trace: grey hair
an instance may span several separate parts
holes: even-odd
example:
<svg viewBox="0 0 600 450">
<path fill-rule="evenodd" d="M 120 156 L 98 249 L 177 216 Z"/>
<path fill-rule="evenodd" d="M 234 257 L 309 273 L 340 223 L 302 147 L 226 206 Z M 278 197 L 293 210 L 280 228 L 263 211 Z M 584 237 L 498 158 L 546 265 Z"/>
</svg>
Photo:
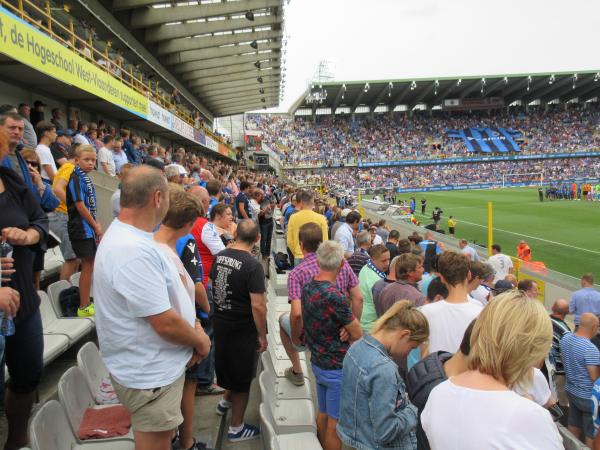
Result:
<svg viewBox="0 0 600 450">
<path fill-rule="evenodd" d="M 371 236 L 369 232 L 367 231 L 362 231 L 358 234 L 357 239 L 357 245 L 360 246 L 370 243 L 371 243 Z"/>
<path fill-rule="evenodd" d="M 165 169 L 165 176 L 168 178 L 175 177 L 179 177 L 180 175 L 180 173 L 178 168 L 174 166 L 167 166 Z"/>
<path fill-rule="evenodd" d="M 335 241 L 324 241 L 319 246 L 317 250 L 317 261 L 319 266 L 322 270 L 332 272 L 337 270 L 340 266 L 344 258 L 344 251 L 342 245 Z"/>
</svg>

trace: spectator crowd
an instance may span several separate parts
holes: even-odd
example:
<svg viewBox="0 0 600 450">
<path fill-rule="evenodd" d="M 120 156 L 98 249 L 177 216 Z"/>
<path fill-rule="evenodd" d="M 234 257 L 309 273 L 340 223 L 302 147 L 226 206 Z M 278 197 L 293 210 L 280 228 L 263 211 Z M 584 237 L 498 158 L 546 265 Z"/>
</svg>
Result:
<svg viewBox="0 0 600 450">
<path fill-rule="evenodd" d="M 3 105 L 0 116 L 0 243 L 15 250 L 3 256 L 0 307 L 5 317 L 14 319 L 14 331 L 0 337 L 0 346 L 9 375 L 4 402 L 8 423 L 7 450 L 18 449 L 28 443 L 27 426 L 43 370 L 42 325 L 37 291 L 50 231 L 57 236 L 66 262 L 59 276 L 64 279 L 81 269 L 78 316 L 95 318 L 100 350 L 118 400 L 129 411 L 137 450 L 204 449 L 193 433 L 196 393 L 222 394 L 214 413 L 231 415 L 226 437 L 233 442 L 259 438 L 261 429 L 245 420 L 258 355 L 267 349 L 266 277 L 276 216 L 287 246 L 289 312 L 280 315 L 280 338 L 291 363 L 284 377 L 296 386 L 306 382 L 299 353 L 310 350 L 310 368 L 316 381 L 318 438 L 324 450 L 339 450 L 343 444 L 353 448 L 465 448 L 564 448 L 555 422 L 568 406 L 568 429 L 591 446 L 596 438 L 592 406 L 600 392 L 600 356 L 597 337 L 600 300 L 592 273 L 582 276 L 582 287 L 570 300 L 556 299 L 550 316 L 537 299 L 538 289 L 533 280 L 517 280 L 508 259 L 497 244 L 488 263 L 464 240 L 457 251 L 446 250 L 431 231 L 405 236 L 382 221 L 375 223 L 347 205 L 332 206 L 309 190 L 295 188 L 274 177 L 249 171 L 178 148 L 166 148 L 143 140 L 124 128 L 118 132 L 103 123 L 62 124 L 59 113 L 49 122 L 20 106 Z M 99 221 L 93 170 L 120 180 L 111 202 L 114 219 L 105 231 Z M 576 329 L 571 327 L 565 315 L 574 312 Z"/>
</svg>

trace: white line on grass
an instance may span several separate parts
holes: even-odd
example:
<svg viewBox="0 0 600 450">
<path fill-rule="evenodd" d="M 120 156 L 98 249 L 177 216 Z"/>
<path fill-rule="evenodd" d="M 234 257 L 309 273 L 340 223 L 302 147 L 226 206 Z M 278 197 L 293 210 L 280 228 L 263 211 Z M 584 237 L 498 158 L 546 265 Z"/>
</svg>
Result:
<svg viewBox="0 0 600 450">
<path fill-rule="evenodd" d="M 494 227 L 494 231 L 498 231 L 514 235 L 545 242 L 578 250 L 600 255 L 600 251 L 596 251 L 558 242 L 537 237 L 524 234 L 501 229 Z M 488 228 L 487 226 L 475 223 L 462 220 L 457 221 L 460 222 L 471 225 L 476 226 L 483 228 Z M 415 215 L 426 218 L 430 218 L 430 216 L 425 215 L 418 213 Z"/>
</svg>

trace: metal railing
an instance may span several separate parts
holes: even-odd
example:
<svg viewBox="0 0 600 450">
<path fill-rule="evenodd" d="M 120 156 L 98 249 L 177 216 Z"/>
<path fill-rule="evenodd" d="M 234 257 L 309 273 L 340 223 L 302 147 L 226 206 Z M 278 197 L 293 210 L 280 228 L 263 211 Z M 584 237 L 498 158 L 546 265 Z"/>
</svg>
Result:
<svg viewBox="0 0 600 450">
<path fill-rule="evenodd" d="M 162 107 L 169 110 L 190 125 L 201 130 L 215 140 L 231 149 L 233 149 L 228 143 L 214 133 L 203 124 L 196 125 L 192 114 L 178 104 L 171 101 L 170 97 L 165 91 L 160 89 L 158 80 L 145 79 L 138 66 L 130 64 L 128 69 L 125 68 L 125 62 L 121 56 L 117 56 L 115 60 L 111 59 L 110 51 L 112 47 L 111 41 L 107 41 L 104 50 L 96 48 L 92 33 L 85 39 L 77 35 L 73 18 L 69 16 L 67 25 L 62 23 L 52 14 L 52 7 L 50 1 L 46 0 L 43 7 L 39 6 L 30 0 L 16 0 L 16 5 L 6 0 L 0 0 L 0 6 L 10 11 L 45 34 L 111 75 L 135 91 L 158 104 Z M 66 3 L 62 9 L 67 14 L 71 11 Z M 41 19 L 35 19 L 33 15 L 41 17 Z M 134 67 L 139 73 L 134 73 Z"/>
</svg>

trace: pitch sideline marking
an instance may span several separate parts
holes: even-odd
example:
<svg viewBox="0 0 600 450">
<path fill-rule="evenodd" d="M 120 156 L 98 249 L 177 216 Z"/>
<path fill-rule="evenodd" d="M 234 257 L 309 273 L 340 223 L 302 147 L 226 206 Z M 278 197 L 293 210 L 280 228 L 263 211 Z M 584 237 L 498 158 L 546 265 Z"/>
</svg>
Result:
<svg viewBox="0 0 600 450">
<path fill-rule="evenodd" d="M 554 244 L 578 250 L 600 255 L 600 251 L 596 251 L 579 247 L 558 242 L 537 237 L 505 230 L 498 228 L 493 227 L 494 231 L 498 231 L 518 236 L 526 237 L 527 238 Z M 483 228 L 487 228 L 487 226 L 471 222 L 461 220 L 457 222 L 460 222 Z M 415 214 L 421 217 L 429 217 L 429 216 L 418 213 Z"/>
</svg>

